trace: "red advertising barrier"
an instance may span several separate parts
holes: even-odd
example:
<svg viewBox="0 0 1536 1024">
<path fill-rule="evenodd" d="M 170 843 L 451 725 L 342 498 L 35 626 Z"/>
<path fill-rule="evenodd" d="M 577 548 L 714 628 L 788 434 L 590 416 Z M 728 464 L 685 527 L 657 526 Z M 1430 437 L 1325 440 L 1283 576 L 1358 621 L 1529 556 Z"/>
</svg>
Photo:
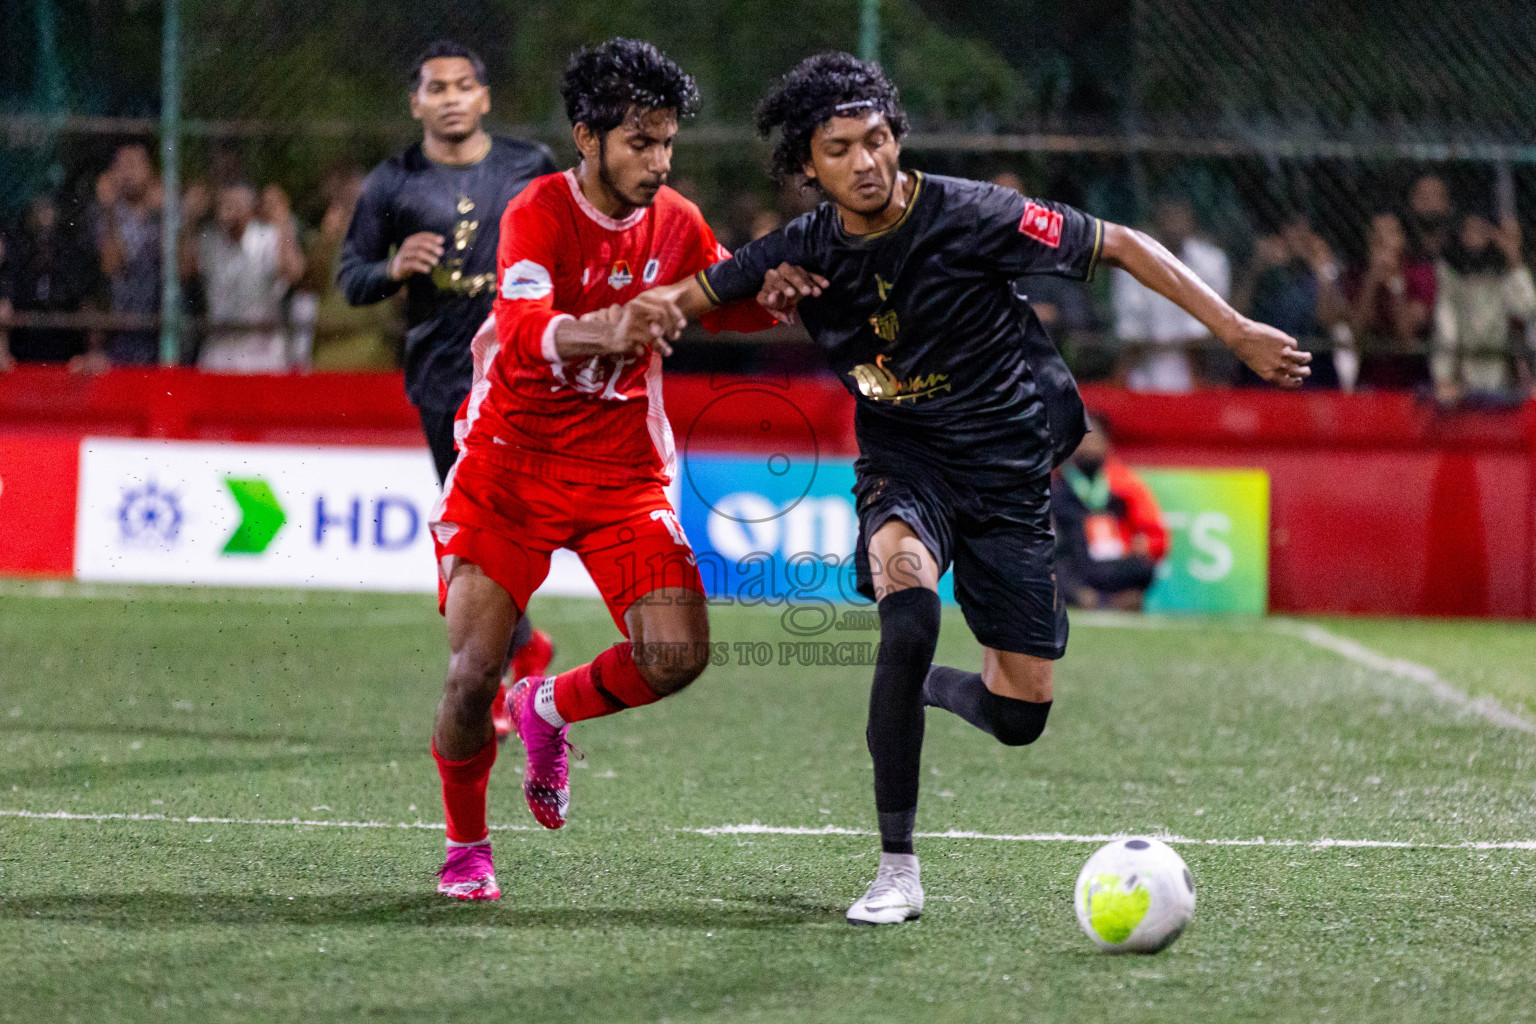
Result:
<svg viewBox="0 0 1536 1024">
<path fill-rule="evenodd" d="M 78 439 L 57 437 L 23 438 L 0 433 L 0 573 L 24 575 L 68 576 L 73 573 L 79 450 Z"/>
<path fill-rule="evenodd" d="M 1142 465 L 1256 467 L 1270 473 L 1272 496 L 1271 607 L 1277 611 L 1536 617 L 1536 403 L 1505 412 L 1445 414 L 1407 395 L 1214 391 L 1185 396 L 1150 396 L 1103 388 L 1086 388 L 1089 404 L 1109 417 L 1123 456 Z M 418 445 L 419 427 L 396 374 L 225 377 L 182 370 L 121 371 L 90 379 L 52 368 L 22 367 L 0 379 L 0 572 L 69 573 L 69 538 L 57 535 L 74 506 L 73 443 L 87 434 L 285 443 Z M 852 402 L 832 378 L 672 375 L 666 383 L 666 404 L 680 450 L 853 453 Z"/>
<path fill-rule="evenodd" d="M 1291 394 L 1265 391 L 1211 392 L 1179 397 L 1136 395 L 1109 389 L 1089 389 L 1089 402 L 1109 417 L 1125 457 L 1143 465 L 1255 466 L 1270 473 L 1272 498 L 1271 607 L 1279 611 L 1536 617 L 1536 402 L 1504 412 L 1445 413 L 1406 394 Z"/>
</svg>

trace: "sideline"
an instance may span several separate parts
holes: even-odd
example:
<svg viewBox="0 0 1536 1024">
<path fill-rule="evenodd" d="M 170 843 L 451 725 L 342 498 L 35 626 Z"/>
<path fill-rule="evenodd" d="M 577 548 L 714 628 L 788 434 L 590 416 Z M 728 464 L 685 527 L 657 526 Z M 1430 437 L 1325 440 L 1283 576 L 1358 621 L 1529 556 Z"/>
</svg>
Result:
<svg viewBox="0 0 1536 1024">
<path fill-rule="evenodd" d="M 1491 696 L 1474 697 L 1445 679 L 1430 667 L 1404 659 L 1391 657 L 1316 624 L 1283 617 L 1256 618 L 1249 620 L 1230 620 L 1219 618 L 1185 618 L 1157 615 L 1137 615 L 1109 612 L 1081 612 L 1072 616 L 1074 624 L 1092 628 L 1159 630 L 1164 629 L 1224 629 L 1232 631 L 1257 631 L 1298 639 L 1368 669 L 1419 685 L 1441 702 L 1503 728 L 1536 734 L 1536 724 L 1506 708 Z"/>
<path fill-rule="evenodd" d="M 122 821 L 173 824 L 443 831 L 443 823 L 284 819 L 253 819 L 197 816 L 179 817 L 160 814 L 43 812 L 0 808 L 0 818 L 86 822 Z M 1321 838 L 1313 840 L 1252 838 L 1248 839 L 1198 838 L 1170 835 L 1152 836 L 1170 845 L 1303 848 L 1317 850 L 1343 848 L 1463 850 L 1470 851 L 1507 850 L 1536 850 L 1536 840 L 1496 841 L 1471 841 L 1459 843 L 1430 843 L 1386 840 Z M 950 830 L 939 832 L 917 832 L 916 838 L 1029 843 L 1102 844 L 1129 837 L 1137 833 L 1072 834 L 1062 833 L 1005 834 Z M 762 835 L 875 837 L 875 831 L 831 826 L 809 827 L 764 825 L 755 823 L 689 828 L 666 828 L 662 831 L 708 836 Z M 536 826 L 490 825 L 491 831 L 516 832 L 545 832 Z"/>
</svg>

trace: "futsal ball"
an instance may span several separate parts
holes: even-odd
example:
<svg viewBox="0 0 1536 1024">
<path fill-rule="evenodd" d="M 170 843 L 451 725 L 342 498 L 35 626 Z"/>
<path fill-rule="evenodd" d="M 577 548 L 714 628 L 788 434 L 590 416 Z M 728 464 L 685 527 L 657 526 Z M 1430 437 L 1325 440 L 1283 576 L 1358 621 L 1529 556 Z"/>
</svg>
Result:
<svg viewBox="0 0 1536 1024">
<path fill-rule="evenodd" d="M 1076 912 L 1081 928 L 1102 950 L 1115 953 L 1157 953 L 1172 944 L 1190 923 L 1196 902 L 1193 878 L 1183 859 L 1167 844 L 1152 838 L 1131 837 L 1108 843 L 1090 857 L 1077 879 L 1075 896 Z"/>
</svg>

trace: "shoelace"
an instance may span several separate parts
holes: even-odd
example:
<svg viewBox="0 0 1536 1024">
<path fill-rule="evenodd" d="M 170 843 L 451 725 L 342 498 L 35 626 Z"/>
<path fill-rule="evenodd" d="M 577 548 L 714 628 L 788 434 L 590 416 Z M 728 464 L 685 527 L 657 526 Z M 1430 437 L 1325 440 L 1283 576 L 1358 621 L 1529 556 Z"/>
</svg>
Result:
<svg viewBox="0 0 1536 1024">
<path fill-rule="evenodd" d="M 533 744 L 534 749 L 529 751 L 536 756 L 546 755 L 547 751 L 547 745 L 552 742 L 558 745 L 556 752 L 548 755 L 552 760 L 566 753 L 574 755 L 577 760 L 584 760 L 585 756 L 583 751 L 568 739 L 566 732 L 562 729 L 556 733 L 552 740 L 541 736 L 534 739 Z"/>
<path fill-rule="evenodd" d="M 874 903 L 894 892 L 901 900 L 907 900 L 900 884 L 902 878 L 907 877 L 905 872 L 883 869 L 878 872 L 865 897 L 865 902 Z"/>
<path fill-rule="evenodd" d="M 492 874 L 492 859 L 488 847 L 472 847 L 463 865 L 459 865 L 457 869 L 472 877 L 477 878 Z M 443 877 L 450 869 L 450 864 L 446 863 L 437 871 L 438 877 Z"/>
</svg>

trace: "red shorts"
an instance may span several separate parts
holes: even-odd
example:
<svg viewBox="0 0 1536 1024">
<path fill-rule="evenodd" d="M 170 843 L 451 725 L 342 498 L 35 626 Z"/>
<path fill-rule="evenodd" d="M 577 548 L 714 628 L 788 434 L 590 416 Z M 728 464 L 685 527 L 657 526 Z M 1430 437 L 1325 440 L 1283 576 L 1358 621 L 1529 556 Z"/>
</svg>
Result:
<svg viewBox="0 0 1536 1024">
<path fill-rule="evenodd" d="M 472 563 L 510 594 L 520 611 L 547 576 L 552 552 L 565 547 L 578 554 L 601 594 L 616 625 L 628 637 L 623 615 L 640 596 L 664 587 L 704 592 L 695 556 L 660 482 L 642 479 L 611 486 L 558 481 L 497 465 L 492 459 L 471 450 L 462 452 L 448 477 L 431 522 L 439 568 L 439 611 L 445 610 L 448 580 L 455 557 Z"/>
</svg>

